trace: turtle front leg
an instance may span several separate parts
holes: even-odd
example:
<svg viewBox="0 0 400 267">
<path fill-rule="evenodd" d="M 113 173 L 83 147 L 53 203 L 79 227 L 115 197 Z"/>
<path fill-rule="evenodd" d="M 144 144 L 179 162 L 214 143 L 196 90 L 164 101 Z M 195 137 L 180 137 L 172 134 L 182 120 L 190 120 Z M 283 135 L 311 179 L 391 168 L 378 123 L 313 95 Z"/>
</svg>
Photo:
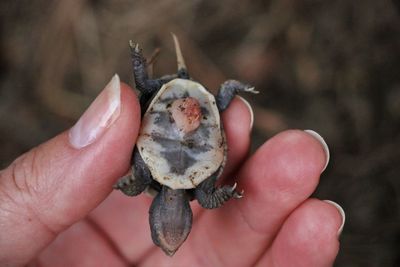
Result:
<svg viewBox="0 0 400 267">
<path fill-rule="evenodd" d="M 154 94 L 156 92 L 160 89 L 162 85 L 177 77 L 177 75 L 167 75 L 162 77 L 158 79 L 150 79 L 148 74 L 147 67 L 147 63 L 146 59 L 143 55 L 142 50 L 137 43 L 131 41 L 129 42 L 131 53 L 131 57 L 133 68 L 134 77 L 136 89 L 138 89 L 141 93 L 140 98 L 140 102 L 142 110 L 142 113 L 144 113 L 146 104 L 151 98 Z"/>
<path fill-rule="evenodd" d="M 247 92 L 255 94 L 260 93 L 254 89 L 255 88 L 251 86 L 235 80 L 226 80 L 221 86 L 216 97 L 216 100 L 218 108 L 220 112 L 224 111 L 229 105 L 235 95 L 241 92 Z"/>
<path fill-rule="evenodd" d="M 125 194 L 129 196 L 134 196 L 138 195 L 144 191 L 148 186 L 150 186 L 153 180 L 150 171 L 145 163 L 136 147 L 133 154 L 133 164 L 131 174 L 120 178 L 117 182 L 112 188 L 120 190 Z"/>
<path fill-rule="evenodd" d="M 131 41 L 129 42 L 131 53 L 131 57 L 136 88 L 143 94 L 152 94 L 158 90 L 161 86 L 159 81 L 150 79 L 148 75 L 147 68 L 147 63 L 146 59 L 143 55 L 142 50 L 137 43 Z"/>
<path fill-rule="evenodd" d="M 195 192 L 195 196 L 200 205 L 204 208 L 208 209 L 212 209 L 217 208 L 223 205 L 227 201 L 232 198 L 236 198 L 237 199 L 242 197 L 242 192 L 240 193 L 236 191 L 236 183 L 232 186 L 225 186 L 218 188 L 215 187 L 215 183 L 218 175 L 213 175 L 204 181 L 196 187 Z"/>
</svg>

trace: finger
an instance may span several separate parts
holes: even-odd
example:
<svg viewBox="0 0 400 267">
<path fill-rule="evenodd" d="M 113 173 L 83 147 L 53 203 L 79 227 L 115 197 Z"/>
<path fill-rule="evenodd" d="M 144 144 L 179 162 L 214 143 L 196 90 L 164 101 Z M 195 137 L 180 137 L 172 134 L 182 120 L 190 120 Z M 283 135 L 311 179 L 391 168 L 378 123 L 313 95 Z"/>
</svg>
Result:
<svg viewBox="0 0 400 267">
<path fill-rule="evenodd" d="M 332 266 L 339 249 L 338 235 L 343 223 L 343 219 L 340 211 L 333 205 L 326 202 L 314 199 L 310 199 L 305 202 L 292 213 L 281 228 L 269 251 L 260 260 L 256 266 L 294 266 L 298 267 L 307 266 L 323 267 L 328 266 Z"/>
<path fill-rule="evenodd" d="M 229 107 L 222 115 L 223 123 L 227 138 L 227 144 L 228 150 L 227 157 L 227 161 L 222 178 L 228 177 L 232 173 L 241 166 L 241 164 L 245 158 L 247 156 L 250 144 L 250 134 L 252 129 L 253 119 L 253 112 L 251 107 L 247 101 L 240 97 L 236 97 L 231 103 Z"/>
<path fill-rule="evenodd" d="M 124 256 L 132 262 L 135 262 L 147 255 L 151 249 L 159 250 L 152 242 L 148 218 L 148 211 L 153 200 L 144 194 L 133 199 L 125 196 L 118 192 L 114 192 L 95 210 L 91 214 L 91 218 L 109 235 Z M 226 168 L 231 172 L 247 154 L 250 142 L 250 129 L 252 112 L 244 102 L 239 99 L 235 99 L 223 114 L 224 127 L 226 132 L 229 149 L 228 154 L 228 162 Z M 202 209 L 196 202 L 192 202 L 191 205 L 195 218 Z"/>
<path fill-rule="evenodd" d="M 246 197 L 242 201 L 234 202 L 226 211 L 233 214 L 235 209 L 241 214 L 250 228 L 257 232 L 268 234 L 268 240 L 272 239 L 284 220 L 295 208 L 312 194 L 318 184 L 320 176 L 326 166 L 329 155 L 328 147 L 322 138 L 318 139 L 313 135 L 308 132 L 297 130 L 288 130 L 277 135 L 262 146 L 240 171 L 239 177 L 244 183 L 244 189 L 246 193 Z"/>
<path fill-rule="evenodd" d="M 151 238 L 148 215 L 150 206 L 153 199 L 145 194 L 142 194 L 134 198 L 127 197 L 118 191 L 113 191 L 110 196 L 89 215 L 91 219 L 103 232 L 107 234 L 110 240 L 114 243 L 120 254 L 130 262 L 135 263 L 149 251 L 154 245 Z"/>
<path fill-rule="evenodd" d="M 0 187 L 0 223 L 2 230 L 0 241 L 0 263 L 7 263 L 11 265 L 23 264 L 51 241 L 55 235 L 84 216 L 101 202 L 110 192 L 115 179 L 123 174 L 128 168 L 132 149 L 138 130 L 140 118 L 139 107 L 134 93 L 125 85 L 120 86 L 119 77 L 115 76 L 72 129 L 33 149 L 19 158 L 6 169 L 1 172 Z"/>
<path fill-rule="evenodd" d="M 75 266 L 126 266 L 126 263 L 110 245 L 104 237 L 98 232 L 86 221 L 80 221 L 59 235 L 44 251 L 40 253 L 39 257 L 35 260 L 33 265 L 45 267 L 50 266 L 66 267 Z"/>
<path fill-rule="evenodd" d="M 196 253 L 209 256 L 205 265 L 216 266 L 248 266 L 254 263 L 275 236 L 280 226 L 288 215 L 313 192 L 318 182 L 320 174 L 325 164 L 325 153 L 320 143 L 306 132 L 293 130 L 284 132 L 272 138 L 267 142 L 251 157 L 247 161 L 239 172 L 239 184 L 243 186 L 245 194 L 242 199 L 235 201 L 230 201 L 223 207 L 217 210 L 204 213 L 193 229 L 193 234 L 189 238 L 190 243 L 175 254 L 174 260 L 180 261 L 183 256 L 191 255 L 195 259 L 200 256 Z M 158 254 L 149 260 L 149 266 L 157 264 L 157 260 L 162 260 L 162 255 Z"/>
</svg>

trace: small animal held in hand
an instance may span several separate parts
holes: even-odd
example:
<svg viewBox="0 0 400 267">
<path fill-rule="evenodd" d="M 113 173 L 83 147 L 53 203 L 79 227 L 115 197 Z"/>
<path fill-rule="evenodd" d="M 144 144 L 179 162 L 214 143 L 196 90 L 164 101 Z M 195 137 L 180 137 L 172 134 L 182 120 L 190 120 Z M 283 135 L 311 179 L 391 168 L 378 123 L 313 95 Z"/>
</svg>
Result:
<svg viewBox="0 0 400 267">
<path fill-rule="evenodd" d="M 142 111 L 142 122 L 140 132 L 133 152 L 131 174 L 122 178 L 113 186 L 129 196 L 135 196 L 145 191 L 157 192 L 149 210 L 151 234 L 154 243 L 161 248 L 167 255 L 172 256 L 187 238 L 192 226 L 192 213 L 189 202 L 196 199 L 201 206 L 207 209 L 217 208 L 231 198 L 241 198 L 243 193 L 236 191 L 236 185 L 216 187 L 216 182 L 222 172 L 226 162 L 227 148 L 226 139 L 220 115 L 229 105 L 236 94 L 240 92 L 258 93 L 254 88 L 235 80 L 228 80 L 222 84 L 216 96 L 212 95 L 203 85 L 191 79 L 187 71 L 177 37 L 173 35 L 177 57 L 178 69 L 177 74 L 167 75 L 157 79 L 149 78 L 146 61 L 138 44 L 130 43 L 134 76 L 136 87 L 140 92 L 140 103 Z"/>
</svg>

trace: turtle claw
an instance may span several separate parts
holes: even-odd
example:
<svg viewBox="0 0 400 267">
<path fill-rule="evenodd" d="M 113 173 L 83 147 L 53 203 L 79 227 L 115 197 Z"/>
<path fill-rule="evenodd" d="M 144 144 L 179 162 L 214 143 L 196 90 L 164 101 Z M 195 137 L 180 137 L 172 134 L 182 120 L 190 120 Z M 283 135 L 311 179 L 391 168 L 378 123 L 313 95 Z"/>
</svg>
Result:
<svg viewBox="0 0 400 267">
<path fill-rule="evenodd" d="M 241 192 L 235 192 L 237 191 L 233 192 L 233 196 L 232 197 L 236 199 L 239 199 L 243 197 L 244 191 L 243 189 Z"/>
<path fill-rule="evenodd" d="M 235 190 L 237 186 L 237 185 L 236 181 L 235 184 L 232 186 L 230 190 L 231 190 L 232 198 L 239 199 L 243 197 L 244 190 L 243 190 L 240 192 L 238 192 Z"/>
<path fill-rule="evenodd" d="M 253 93 L 253 94 L 257 94 L 260 92 L 256 90 L 255 91 L 255 87 L 247 87 L 243 90 L 246 92 Z"/>
<path fill-rule="evenodd" d="M 130 41 L 130 45 L 134 50 L 138 50 L 139 48 L 139 44 L 138 43 L 134 43 L 131 39 Z"/>
<path fill-rule="evenodd" d="M 237 186 L 237 185 L 236 181 L 233 186 L 232 185 L 231 189 L 232 194 L 235 190 Z"/>
<path fill-rule="evenodd" d="M 137 52 L 139 52 L 140 48 L 139 50 L 139 44 L 137 43 L 135 43 L 131 40 L 129 40 L 129 45 L 132 51 Z"/>
</svg>

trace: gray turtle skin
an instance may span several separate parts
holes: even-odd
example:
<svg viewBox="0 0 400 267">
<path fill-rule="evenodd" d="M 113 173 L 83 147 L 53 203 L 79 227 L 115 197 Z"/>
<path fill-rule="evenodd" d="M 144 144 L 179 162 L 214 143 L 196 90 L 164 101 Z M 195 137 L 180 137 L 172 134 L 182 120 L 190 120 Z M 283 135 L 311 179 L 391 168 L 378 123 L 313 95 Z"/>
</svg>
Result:
<svg viewBox="0 0 400 267">
<path fill-rule="evenodd" d="M 178 68 L 177 74 L 167 75 L 157 79 L 150 79 L 147 72 L 147 63 L 138 45 L 130 42 L 133 70 L 136 87 L 140 92 L 140 102 L 142 113 L 142 123 L 139 135 L 132 157 L 132 166 L 130 174 L 118 180 L 114 187 L 129 196 L 136 196 L 143 192 L 153 192 L 155 196 L 149 211 L 149 219 L 152 239 L 167 255 L 172 256 L 187 238 L 192 226 L 192 213 L 189 202 L 196 199 L 203 208 L 210 209 L 218 208 L 231 198 L 242 198 L 242 193 L 235 191 L 236 185 L 218 187 L 214 186 L 222 172 L 226 161 L 227 148 L 225 134 L 219 114 L 227 108 L 236 94 L 240 92 L 258 93 L 254 88 L 235 80 L 229 80 L 223 83 L 215 97 L 210 93 L 199 83 L 191 79 L 186 68 L 177 38 L 173 35 L 177 54 Z M 193 102 L 193 110 L 197 111 L 200 116 L 194 116 L 197 124 L 188 130 L 184 131 L 178 127 L 179 123 L 174 116 L 174 101 L 184 101 L 188 99 Z"/>
</svg>

